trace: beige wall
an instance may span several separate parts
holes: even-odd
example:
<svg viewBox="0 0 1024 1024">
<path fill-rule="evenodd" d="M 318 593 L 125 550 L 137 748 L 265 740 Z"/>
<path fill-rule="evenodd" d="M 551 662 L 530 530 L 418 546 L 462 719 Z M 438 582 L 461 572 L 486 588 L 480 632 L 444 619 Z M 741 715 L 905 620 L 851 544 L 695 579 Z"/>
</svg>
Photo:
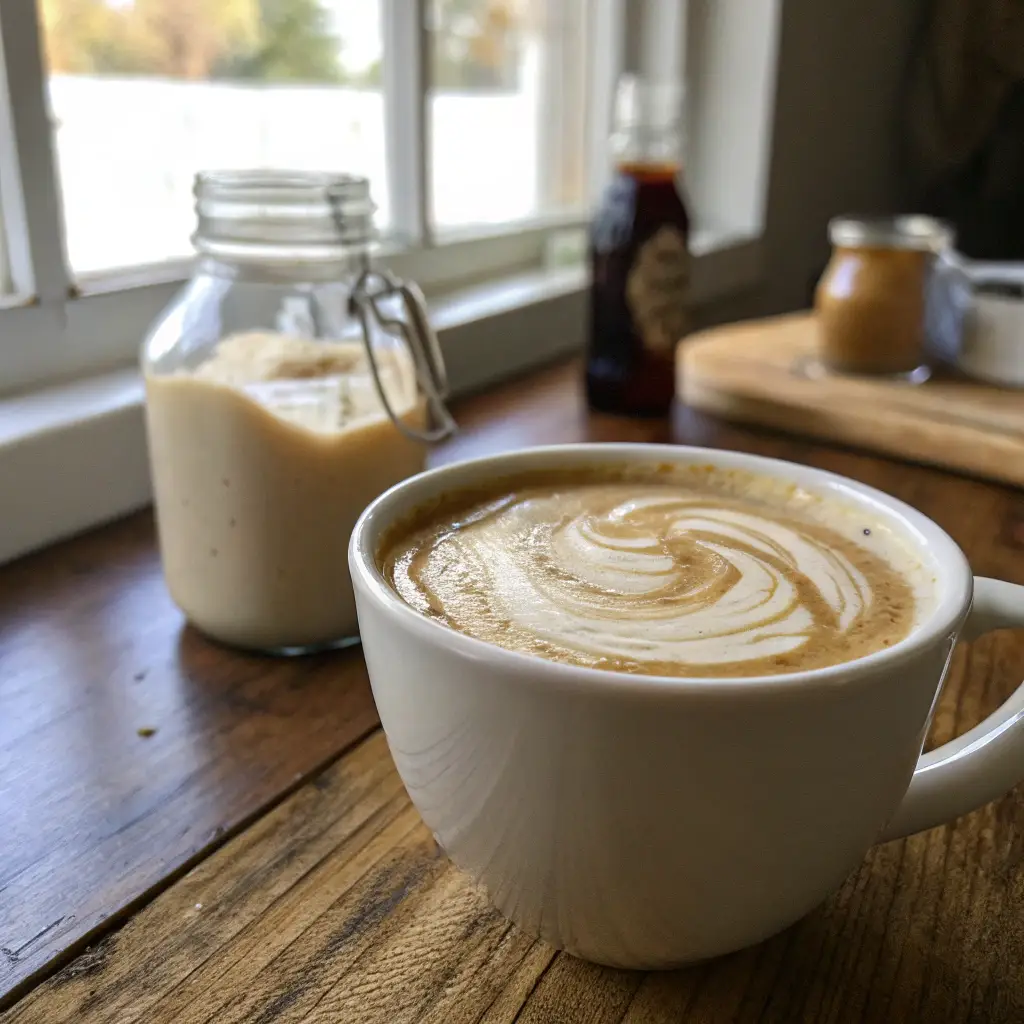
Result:
<svg viewBox="0 0 1024 1024">
<path fill-rule="evenodd" d="M 826 222 L 831 216 L 845 212 L 888 212 L 900 208 L 900 192 L 898 168 L 899 107 L 906 64 L 925 0 L 783 0 L 776 101 L 764 243 L 764 285 L 754 294 L 734 306 L 733 315 L 752 315 L 800 308 L 807 303 L 809 282 L 816 277 L 827 257 Z"/>
</svg>

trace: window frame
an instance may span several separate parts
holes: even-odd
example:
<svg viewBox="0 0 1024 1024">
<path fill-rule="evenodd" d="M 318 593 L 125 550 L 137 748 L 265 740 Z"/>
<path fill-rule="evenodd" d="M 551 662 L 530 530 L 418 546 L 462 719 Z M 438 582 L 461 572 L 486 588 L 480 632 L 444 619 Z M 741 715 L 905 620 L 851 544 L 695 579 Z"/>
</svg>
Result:
<svg viewBox="0 0 1024 1024">
<path fill-rule="evenodd" d="M 18 0 L 4 11 L 0 31 L 0 202 L 8 245 L 9 292 L 0 292 L 0 397 L 133 362 L 144 331 L 189 276 L 192 260 L 182 259 L 75 277 L 68 265 L 54 137 L 50 118 L 40 10 L 35 0 Z M 378 254 L 400 275 L 417 281 L 429 296 L 541 265 L 552 244 L 563 232 L 583 230 L 585 214 L 542 216 L 519 222 L 435 231 L 430 219 L 429 0 L 381 0 L 382 11 L 385 137 L 392 224 Z M 594 114 L 588 125 L 588 156 L 607 138 L 610 108 Z M 625 0 L 596 0 L 594 10 L 606 26 L 622 20 Z M 615 60 L 591 61 L 589 85 L 615 80 Z M 13 102 L 6 83 L 18 81 L 18 102 Z"/>
<path fill-rule="evenodd" d="M 9 289 L 0 289 L 0 397 L 133 363 L 142 335 L 190 273 L 190 259 L 73 277 L 68 265 L 37 0 L 11 0 L 0 20 L 0 208 L 5 246 L 0 266 Z M 648 0 L 647 34 L 678 36 L 679 73 L 687 72 L 688 184 L 699 212 L 708 211 L 702 246 L 723 267 L 722 251 L 758 240 L 764 223 L 780 0 L 764 0 L 751 10 L 746 0 L 685 0 L 685 13 L 677 12 L 678 0 Z M 584 213 L 542 216 L 526 221 L 434 231 L 429 214 L 430 172 L 428 67 L 430 0 L 383 0 L 385 139 L 393 224 L 379 254 L 399 275 L 417 281 L 429 297 L 546 265 L 550 252 L 581 248 Z M 590 195 L 597 195 L 608 175 L 608 143 L 615 80 L 644 42 L 639 5 L 625 0 L 591 0 L 586 27 L 590 100 L 586 133 Z M 742 251 L 728 280 L 753 273 L 750 251 Z M 18 81 L 17 102 L 11 102 L 10 81 Z"/>
<path fill-rule="evenodd" d="M 13 291 L 7 302 L 45 304 L 64 301 L 71 291 L 71 280 L 64 252 L 62 207 L 55 171 L 52 134 L 47 108 L 39 10 L 34 0 L 23 0 L 5 8 L 0 25 L 0 132 L 0 165 L 2 209 L 9 260 L 9 275 Z M 18 100 L 15 104 L 9 82 L 21 82 Z"/>
</svg>

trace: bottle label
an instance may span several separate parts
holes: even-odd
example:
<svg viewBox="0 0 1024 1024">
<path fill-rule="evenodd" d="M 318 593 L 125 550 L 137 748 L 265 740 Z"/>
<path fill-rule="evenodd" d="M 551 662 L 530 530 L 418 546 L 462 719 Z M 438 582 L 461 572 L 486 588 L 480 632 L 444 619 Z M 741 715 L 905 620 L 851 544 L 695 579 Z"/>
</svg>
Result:
<svg viewBox="0 0 1024 1024">
<path fill-rule="evenodd" d="M 687 332 L 689 325 L 689 304 L 690 256 L 685 235 L 675 226 L 664 225 L 640 247 L 629 274 L 626 285 L 626 300 L 638 334 L 645 349 L 660 354 L 670 353 L 675 345 Z"/>
</svg>

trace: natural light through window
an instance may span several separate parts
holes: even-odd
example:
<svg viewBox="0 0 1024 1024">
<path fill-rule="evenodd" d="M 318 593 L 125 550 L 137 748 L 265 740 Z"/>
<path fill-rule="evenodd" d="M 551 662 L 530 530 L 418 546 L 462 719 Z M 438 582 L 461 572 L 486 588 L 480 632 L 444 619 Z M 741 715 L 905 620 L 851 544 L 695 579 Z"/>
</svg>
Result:
<svg viewBox="0 0 1024 1024">
<path fill-rule="evenodd" d="M 433 0 L 431 10 L 430 82 L 432 217 L 438 228 L 500 223 L 582 208 L 586 202 L 587 86 L 587 0 Z"/>
<path fill-rule="evenodd" d="M 193 176 L 199 169 L 252 167 L 344 171 L 369 176 L 379 210 L 377 225 L 386 236 L 390 221 L 383 63 L 387 58 L 380 0 L 40 0 L 49 73 L 48 92 L 66 226 L 66 250 L 75 276 L 189 256 Z M 583 208 L 586 201 L 587 0 L 429 0 L 429 220 L 440 228 L 495 225 Z"/>
<path fill-rule="evenodd" d="M 374 0 L 42 0 L 49 71 L 49 90 L 66 222 L 67 252 L 76 275 L 190 255 L 193 175 L 201 168 L 341 169 L 369 177 L 380 209 L 378 222 L 386 228 L 388 218 L 381 81 L 382 46 L 379 3 Z"/>
<path fill-rule="evenodd" d="M 0 14 L 0 205 L 7 233 L 8 334 L 22 340 L 0 350 L 0 392 L 129 362 L 138 339 L 188 273 L 195 219 L 193 185 L 200 170 L 339 171 L 369 179 L 382 254 L 392 269 L 419 282 L 430 296 L 542 268 L 556 247 L 585 223 L 605 153 L 607 118 L 628 9 L 625 0 L 21 0 L 3 3 Z"/>
</svg>

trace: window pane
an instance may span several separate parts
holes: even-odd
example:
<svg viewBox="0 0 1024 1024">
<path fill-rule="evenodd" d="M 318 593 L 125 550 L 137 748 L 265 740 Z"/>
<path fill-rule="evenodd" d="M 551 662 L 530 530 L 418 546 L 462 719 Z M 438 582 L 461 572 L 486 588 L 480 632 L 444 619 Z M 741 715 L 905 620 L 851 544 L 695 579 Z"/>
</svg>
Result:
<svg viewBox="0 0 1024 1024">
<path fill-rule="evenodd" d="M 431 146 L 432 216 L 439 227 L 491 224 L 585 207 L 588 198 L 586 184 L 587 0 L 433 0 L 431 10 Z"/>
<path fill-rule="evenodd" d="M 50 90 L 71 265 L 76 274 L 161 261 L 191 253 L 193 175 L 199 169 L 256 168 L 341 170 L 369 176 L 380 211 L 378 224 L 387 225 L 383 105 L 380 88 L 382 52 L 380 0 L 40 0 L 45 24 Z"/>
</svg>

